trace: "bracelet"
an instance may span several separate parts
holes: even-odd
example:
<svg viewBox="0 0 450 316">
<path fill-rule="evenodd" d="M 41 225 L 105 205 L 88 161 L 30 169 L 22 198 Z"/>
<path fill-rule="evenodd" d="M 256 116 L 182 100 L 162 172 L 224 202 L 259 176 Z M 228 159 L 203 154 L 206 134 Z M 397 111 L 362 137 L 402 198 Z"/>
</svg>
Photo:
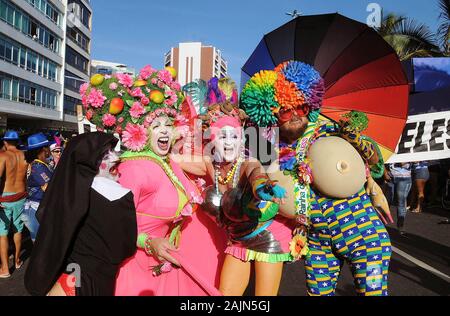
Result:
<svg viewBox="0 0 450 316">
<path fill-rule="evenodd" d="M 152 256 L 154 254 L 152 248 L 150 244 L 150 241 L 153 239 L 150 237 L 148 237 L 145 242 L 145 244 L 144 251 L 145 251 L 147 255 Z"/>
<path fill-rule="evenodd" d="M 147 233 L 141 233 L 138 235 L 137 242 L 137 247 L 143 249 L 145 248 L 145 244 L 148 237 L 149 237 Z"/>
<path fill-rule="evenodd" d="M 137 244 L 138 248 L 143 249 L 146 253 L 148 255 L 153 255 L 153 251 L 152 251 L 150 243 L 149 243 L 153 238 L 146 233 L 142 233 L 138 235 Z"/>
<path fill-rule="evenodd" d="M 268 177 L 263 177 L 259 176 L 261 177 L 255 179 L 252 185 L 252 191 L 255 197 L 257 196 L 257 195 L 256 191 L 263 185 L 267 184 L 270 181 Z"/>
</svg>

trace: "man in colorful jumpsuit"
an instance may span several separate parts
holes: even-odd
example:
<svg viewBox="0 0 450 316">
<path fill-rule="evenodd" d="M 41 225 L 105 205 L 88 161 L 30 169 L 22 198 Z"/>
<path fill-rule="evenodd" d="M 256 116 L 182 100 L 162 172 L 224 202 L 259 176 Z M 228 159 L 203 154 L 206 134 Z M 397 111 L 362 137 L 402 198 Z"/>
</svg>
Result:
<svg viewBox="0 0 450 316">
<path fill-rule="evenodd" d="M 297 61 L 282 63 L 272 71 L 262 71 L 251 78 L 244 88 L 241 95 L 241 106 L 254 124 L 263 127 L 279 127 L 280 137 L 280 170 L 292 177 L 296 186 L 295 190 L 298 228 L 294 234 L 294 246 L 300 240 L 301 248 L 305 241 L 310 251 L 298 251 L 297 259 L 306 252 L 305 266 L 306 270 L 308 294 L 312 296 L 328 296 L 335 295 L 338 277 L 345 260 L 350 265 L 358 295 L 387 295 L 387 280 L 391 249 L 390 239 L 385 227 L 377 213 L 383 211 L 376 210 L 364 187 L 354 196 L 343 199 L 328 198 L 314 189 L 311 182 L 312 176 L 297 170 L 308 170 L 308 147 L 319 138 L 337 136 L 345 139 L 357 150 L 369 167 L 378 163 L 379 159 L 375 145 L 364 138 L 348 126 L 342 126 L 335 123 L 318 121 L 325 90 L 324 82 L 319 73 L 311 66 Z M 281 155 L 282 152 L 286 153 L 284 162 Z M 296 194 L 302 190 L 302 194 Z"/>
</svg>

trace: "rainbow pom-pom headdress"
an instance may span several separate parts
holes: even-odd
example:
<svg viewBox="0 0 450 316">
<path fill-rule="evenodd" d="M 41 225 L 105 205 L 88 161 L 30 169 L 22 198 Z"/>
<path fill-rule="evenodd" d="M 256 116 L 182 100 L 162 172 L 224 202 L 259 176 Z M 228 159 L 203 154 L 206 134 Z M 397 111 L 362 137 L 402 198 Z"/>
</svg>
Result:
<svg viewBox="0 0 450 316">
<path fill-rule="evenodd" d="M 246 84 L 241 94 L 241 100 L 240 105 L 253 123 L 261 127 L 267 127 L 276 126 L 278 121 L 276 114 L 282 109 L 287 110 L 303 108 L 305 113 L 309 113 L 310 121 L 317 119 L 317 115 L 312 115 L 320 110 L 325 91 L 324 81 L 317 70 L 307 64 L 297 61 L 290 61 L 281 64 L 273 70 L 263 70 L 253 76 Z"/>
</svg>

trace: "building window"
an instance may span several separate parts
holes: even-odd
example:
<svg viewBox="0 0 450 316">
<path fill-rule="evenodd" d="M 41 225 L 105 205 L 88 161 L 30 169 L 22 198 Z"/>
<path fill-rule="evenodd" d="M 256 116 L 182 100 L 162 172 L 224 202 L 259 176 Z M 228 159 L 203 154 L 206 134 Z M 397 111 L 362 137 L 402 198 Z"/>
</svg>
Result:
<svg viewBox="0 0 450 316">
<path fill-rule="evenodd" d="M 46 0 L 27 0 L 27 2 L 38 10 L 54 23 L 59 26 L 60 26 L 61 17 L 62 13 L 58 10 Z"/>
<path fill-rule="evenodd" d="M 74 50 L 70 47 L 66 47 L 66 62 L 71 66 L 79 70 L 87 75 L 88 75 L 88 67 L 89 61 Z"/>
<path fill-rule="evenodd" d="M 68 27 L 68 31 L 67 33 L 69 38 L 73 41 L 81 48 L 87 52 L 89 53 L 89 46 L 90 42 L 88 38 L 81 33 L 78 29 Z"/>
<path fill-rule="evenodd" d="M 18 8 L 10 3 L 4 0 L 0 0 L 0 18 L 23 33 L 35 40 L 40 42 L 43 45 L 56 53 L 59 53 L 60 39 L 45 27 L 30 17 L 27 13 L 22 11 Z"/>
<path fill-rule="evenodd" d="M 76 112 L 77 105 L 81 104 L 81 100 L 65 95 L 64 98 L 64 113 L 67 114 L 75 116 L 77 115 L 77 110 Z"/>
<path fill-rule="evenodd" d="M 65 80 L 65 88 L 66 88 L 77 93 L 79 93 L 80 86 L 85 82 L 85 80 L 74 74 L 66 70 L 65 75 L 64 82 Z"/>
<path fill-rule="evenodd" d="M 106 75 L 112 75 L 113 71 L 112 73 L 112 69 L 108 68 L 97 68 L 96 72 L 99 74 Z"/>
<path fill-rule="evenodd" d="M 41 107 L 44 107 L 52 109 L 56 109 L 57 99 L 58 93 L 55 91 L 25 80 L 19 79 L 4 73 L 0 73 L 0 90 L 1 88 L 0 98 L 12 101 L 25 103 Z"/>
<path fill-rule="evenodd" d="M 0 59 L 18 66 L 28 71 L 36 73 L 40 76 L 53 81 L 58 81 L 58 76 L 59 66 L 45 57 L 40 55 L 6 36 L 0 35 Z"/>
</svg>

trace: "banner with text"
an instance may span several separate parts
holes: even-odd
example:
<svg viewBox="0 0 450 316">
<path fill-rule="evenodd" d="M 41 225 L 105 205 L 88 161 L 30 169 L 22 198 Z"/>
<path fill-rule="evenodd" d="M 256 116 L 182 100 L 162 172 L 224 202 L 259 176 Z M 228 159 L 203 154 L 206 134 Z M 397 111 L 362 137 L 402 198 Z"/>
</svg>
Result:
<svg viewBox="0 0 450 316">
<path fill-rule="evenodd" d="M 414 115 L 409 117 L 396 151 L 397 154 L 391 157 L 387 163 L 409 162 L 431 160 L 436 160 L 450 158 L 450 111 L 445 111 L 426 114 Z"/>
</svg>

